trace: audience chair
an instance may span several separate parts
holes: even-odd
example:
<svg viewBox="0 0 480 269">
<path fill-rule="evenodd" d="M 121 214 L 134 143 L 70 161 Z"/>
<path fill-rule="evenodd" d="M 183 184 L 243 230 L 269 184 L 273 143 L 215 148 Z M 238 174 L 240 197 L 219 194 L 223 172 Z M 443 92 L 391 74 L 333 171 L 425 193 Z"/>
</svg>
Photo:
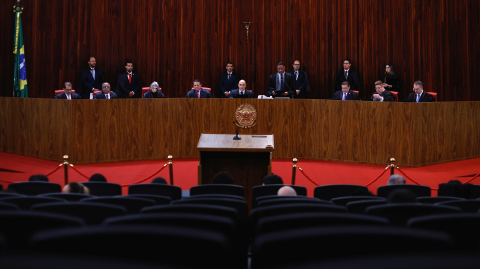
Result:
<svg viewBox="0 0 480 269">
<path fill-rule="evenodd" d="M 96 203 L 66 202 L 68 203 L 53 203 L 33 206 L 31 210 L 54 213 L 78 217 L 84 220 L 86 224 L 100 224 L 107 218 L 126 214 L 126 208 L 116 205 L 111 205 Z"/>
<path fill-rule="evenodd" d="M 383 205 L 371 206 L 366 209 L 366 213 L 370 215 L 378 216 L 387 218 L 392 225 L 399 226 L 405 226 L 407 222 L 410 218 L 422 216 L 441 214 L 458 213 L 462 212 L 459 208 L 448 206 L 444 206 L 424 204 L 387 204 Z"/>
<path fill-rule="evenodd" d="M 39 231 L 46 230 L 51 230 L 68 227 L 79 227 L 85 225 L 84 221 L 80 218 L 44 212 L 22 211 L 16 212 L 0 212 L 0 233 L 3 233 L 8 243 L 9 250 L 27 250 L 28 244 L 27 246 L 28 241 L 33 234 Z"/>
<path fill-rule="evenodd" d="M 426 216 L 411 218 L 407 223 L 408 228 L 414 228 L 446 232 L 452 236 L 455 243 L 456 248 L 460 250 L 478 250 L 480 235 L 480 215 L 473 213 L 458 213 L 454 214 L 447 214 Z"/>
<path fill-rule="evenodd" d="M 430 197 L 431 195 L 431 190 L 429 186 L 418 185 L 408 184 L 404 184 L 402 185 L 387 185 L 378 187 L 377 192 L 377 196 L 380 197 L 388 198 L 388 197 L 392 191 L 399 189 L 405 189 L 410 191 L 416 195 L 418 197 Z"/>
<path fill-rule="evenodd" d="M 38 197 L 51 197 L 56 198 L 63 199 L 69 202 L 77 202 L 83 199 L 88 198 L 92 198 L 96 196 L 91 196 L 91 195 L 76 193 L 48 193 L 50 194 L 46 194 L 38 195 Z"/>
<path fill-rule="evenodd" d="M 211 88 L 205 87 L 202 86 L 201 88 L 210 92 L 211 94 Z M 193 86 L 191 89 L 192 90 L 194 90 Z"/>
<path fill-rule="evenodd" d="M 147 91 L 148 93 L 150 89 L 150 87 L 142 87 L 142 99 L 144 95 Z M 158 91 L 161 92 L 162 92 L 162 88 L 159 87 Z"/>
<path fill-rule="evenodd" d="M 291 266 L 314 261 L 323 261 L 335 258 L 345 260 L 355 256 L 362 256 L 404 252 L 431 252 L 448 251 L 452 249 L 452 241 L 447 234 L 439 232 L 410 230 L 397 227 L 365 226 L 348 226 L 346 227 L 331 227 L 296 229 L 263 234 L 255 238 L 252 244 L 252 269 L 265 268 L 277 268 L 281 266 Z"/>
<path fill-rule="evenodd" d="M 462 192 L 462 197 L 466 199 L 475 199 L 480 198 L 480 185 L 474 184 L 464 184 L 461 186 Z"/>
<path fill-rule="evenodd" d="M 59 89 L 61 90 L 55 90 L 55 92 L 54 96 L 58 95 L 59 94 L 64 92 L 64 89 Z M 72 89 L 72 93 L 75 93 L 75 90 Z"/>
<path fill-rule="evenodd" d="M 270 195 L 277 195 L 278 190 L 284 186 L 289 186 L 295 189 L 297 196 L 307 196 L 307 191 L 305 187 L 301 186 L 293 185 L 275 184 L 272 184 L 270 185 L 254 186 L 252 190 L 252 206 L 255 207 L 256 205 L 256 200 L 258 197 Z"/>
<path fill-rule="evenodd" d="M 283 231 L 293 229 L 298 229 L 318 227 L 357 225 L 374 225 L 385 226 L 389 224 L 388 220 L 385 218 L 360 214 L 329 212 L 325 213 L 296 213 L 265 217 L 259 220 L 255 228 L 256 235 L 272 232 Z"/>
<path fill-rule="evenodd" d="M 368 188 L 364 186 L 359 185 L 341 184 L 333 184 L 331 185 L 324 185 L 315 187 L 314 192 L 314 197 L 324 200 L 330 201 L 331 199 L 339 197 L 354 196 L 365 195 L 363 194 L 368 193 Z"/>
<path fill-rule="evenodd" d="M 130 194 L 126 197 L 133 197 L 144 198 L 152 200 L 155 202 L 155 205 L 166 205 L 171 203 L 171 198 L 166 196 L 157 195 L 145 194 Z M 123 196 L 115 196 L 118 197 L 125 197 Z"/>
<path fill-rule="evenodd" d="M 97 196 L 111 196 L 122 195 L 122 188 L 120 184 L 104 182 L 80 182 L 90 190 L 90 195 Z"/>
<path fill-rule="evenodd" d="M 23 182 L 9 183 L 8 188 L 14 191 L 19 194 L 23 194 L 29 196 L 35 196 L 40 194 L 51 193 L 60 193 L 61 191 L 61 187 L 58 183 L 42 182 L 37 181 L 35 182 Z"/>
<path fill-rule="evenodd" d="M 194 186 L 190 188 L 190 196 L 202 195 L 217 194 L 226 195 L 230 195 L 244 197 L 244 188 L 241 186 L 234 185 L 218 184 L 211 184 L 207 185 L 202 185 Z"/>
<path fill-rule="evenodd" d="M 149 184 L 134 184 L 129 186 L 128 190 L 128 194 L 147 194 L 160 195 L 170 197 L 172 201 L 181 199 L 182 193 L 182 191 L 180 187 L 171 185 L 151 183 L 147 183 Z"/>
<path fill-rule="evenodd" d="M 457 197 L 440 196 L 437 196 L 433 197 L 419 197 L 416 199 L 418 203 L 425 204 L 433 204 L 441 202 L 452 201 L 465 200 L 465 199 Z"/>
<path fill-rule="evenodd" d="M 0 211 L 16 211 L 21 209 L 15 204 L 7 203 L 6 203 L 0 201 Z"/>
<path fill-rule="evenodd" d="M 437 205 L 450 206 L 458 208 L 464 212 L 475 213 L 479 212 L 480 206 L 480 200 L 476 200 L 470 199 L 468 200 L 448 201 L 436 203 L 435 205 Z"/>
<path fill-rule="evenodd" d="M 121 225 L 117 226 L 95 226 L 83 228 L 73 228 L 37 233 L 31 240 L 32 251 L 56 253 L 62 256 L 66 253 L 84 255 L 88 256 L 100 254 L 104 257 L 119 259 L 135 260 L 162 266 L 173 265 L 180 268 L 196 268 L 200 265 L 206 268 L 238 268 L 232 253 L 232 248 L 227 238 L 220 233 L 198 229 L 166 226 Z M 154 247 L 150 244 L 146 244 L 146 242 L 154 243 Z"/>
<path fill-rule="evenodd" d="M 223 198 L 208 198 L 200 197 L 202 198 L 190 197 L 192 198 L 179 200 L 173 202 L 172 205 L 198 204 L 213 205 L 224 206 L 236 209 L 239 213 L 240 217 L 244 223 L 247 223 L 249 213 L 248 208 L 247 202 L 243 200 Z"/>
<path fill-rule="evenodd" d="M 64 199 L 55 198 L 51 197 L 11 197 L 9 198 L 4 198 L 0 199 L 0 202 L 6 203 L 13 204 L 17 205 L 20 209 L 25 210 L 29 210 L 32 206 L 41 204 L 52 203 L 65 203 Z"/>
<path fill-rule="evenodd" d="M 25 197 L 25 195 L 21 194 L 14 193 L 0 192 L 0 199 L 4 198 L 15 197 Z"/>
<path fill-rule="evenodd" d="M 292 198 L 297 199 L 311 200 L 320 201 L 324 203 L 332 204 L 332 202 L 326 200 L 322 200 L 317 198 L 304 196 L 279 196 L 275 194 L 276 195 L 271 195 L 261 196 L 256 199 L 256 202 L 257 204 L 262 201 L 278 199 L 288 199 Z"/>
<path fill-rule="evenodd" d="M 336 205 L 346 206 L 349 202 L 360 201 L 376 200 L 379 201 L 386 201 L 386 199 L 382 197 L 370 196 L 349 196 L 345 197 L 339 197 L 331 199 L 331 202 Z"/>
<path fill-rule="evenodd" d="M 346 207 L 333 205 L 323 204 L 299 203 L 297 204 L 290 204 L 276 205 L 260 207 L 253 209 L 250 216 L 251 222 L 254 227 L 258 221 L 262 218 L 272 216 L 295 213 L 317 213 L 336 212 L 345 213 L 347 212 Z"/>
<path fill-rule="evenodd" d="M 181 198 L 183 199 L 202 198 L 219 198 L 234 199 L 242 201 L 245 201 L 245 198 L 240 196 L 235 195 L 217 194 L 199 194 L 199 195 L 184 197 Z"/>
<path fill-rule="evenodd" d="M 155 205 L 155 201 L 150 199 L 136 197 L 122 196 L 118 196 L 116 197 L 110 197 L 90 198 L 84 199 L 80 202 L 85 203 L 98 203 L 103 204 L 116 205 L 121 206 L 125 208 L 128 214 L 139 213 L 142 208 Z"/>
<path fill-rule="evenodd" d="M 347 207 L 348 212 L 353 213 L 364 214 L 367 207 L 375 205 L 380 205 L 387 204 L 386 198 L 385 200 L 367 200 L 355 201 L 347 203 L 346 207 Z"/>
<path fill-rule="evenodd" d="M 303 197 L 293 197 L 277 196 L 280 198 L 276 199 L 259 199 L 263 197 L 259 197 L 257 200 L 257 207 L 261 207 L 274 205 L 291 204 L 303 203 L 320 204 L 324 204 L 331 205 L 332 203 L 328 201 L 321 200 L 317 198 Z"/>
</svg>

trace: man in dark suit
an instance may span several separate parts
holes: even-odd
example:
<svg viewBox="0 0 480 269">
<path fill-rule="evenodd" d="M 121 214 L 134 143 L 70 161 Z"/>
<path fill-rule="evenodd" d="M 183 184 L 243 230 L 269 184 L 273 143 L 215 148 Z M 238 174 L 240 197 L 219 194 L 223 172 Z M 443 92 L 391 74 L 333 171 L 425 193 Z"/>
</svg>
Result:
<svg viewBox="0 0 480 269">
<path fill-rule="evenodd" d="M 62 93 L 57 94 L 54 98 L 55 99 L 69 99 L 67 100 L 76 99 L 81 99 L 81 97 L 79 94 L 75 93 L 72 92 L 72 84 L 69 82 L 65 82 L 64 85 L 64 89 L 63 87 L 64 92 Z"/>
<path fill-rule="evenodd" d="M 285 72 L 285 65 L 280 61 L 277 65 L 277 73 L 270 76 L 268 84 L 268 95 L 271 96 L 289 97 L 293 97 L 293 90 L 294 86 L 293 75 Z"/>
<path fill-rule="evenodd" d="M 89 67 L 81 71 L 79 81 L 77 87 L 77 93 L 83 98 L 88 99 L 92 98 L 89 96 L 95 91 L 101 89 L 101 85 L 102 85 L 104 81 L 104 77 L 103 73 L 101 69 L 96 68 L 96 59 L 91 56 L 88 62 Z"/>
<path fill-rule="evenodd" d="M 404 102 L 418 102 L 416 103 L 423 102 L 434 102 L 435 100 L 433 96 L 423 90 L 423 83 L 420 81 L 415 81 L 413 89 L 414 93 L 410 93 L 408 97 L 406 98 Z"/>
<path fill-rule="evenodd" d="M 239 82 L 240 78 L 238 74 L 233 72 L 234 66 L 231 62 L 228 62 L 226 66 L 226 71 L 221 74 L 218 81 L 217 88 L 217 98 L 226 98 L 230 97 L 230 91 L 236 88 Z"/>
<path fill-rule="evenodd" d="M 246 84 L 245 80 L 240 80 L 238 85 L 238 89 L 232 90 L 231 90 L 230 94 L 230 98 L 234 98 L 236 96 L 241 96 L 245 95 L 247 99 L 248 98 L 255 98 L 255 96 L 253 92 L 249 90 L 246 89 Z"/>
<path fill-rule="evenodd" d="M 342 90 L 341 91 L 337 91 L 335 92 L 333 97 L 331 98 L 334 100 L 358 100 L 358 95 L 357 93 L 350 90 L 350 86 L 347 80 L 341 83 Z"/>
<path fill-rule="evenodd" d="M 117 98 L 117 95 L 113 92 L 111 92 L 110 84 L 107 82 L 106 82 L 102 84 L 102 92 L 99 92 L 95 94 L 94 99 L 110 99 Z"/>
<path fill-rule="evenodd" d="M 119 98 L 141 98 L 142 91 L 140 79 L 138 74 L 133 72 L 133 62 L 127 62 L 125 66 L 126 72 L 120 73 L 118 77 L 117 86 L 115 92 Z"/>
<path fill-rule="evenodd" d="M 372 95 L 371 99 L 374 101 L 381 101 L 379 102 L 388 101 L 395 101 L 395 98 L 393 94 L 385 89 L 384 87 L 384 83 L 381 81 L 377 81 L 376 80 L 375 85 L 376 92 L 373 94 Z"/>
<path fill-rule="evenodd" d="M 336 76 L 335 87 L 335 91 L 341 91 L 341 83 L 344 81 L 348 81 L 351 87 L 351 90 L 360 91 L 361 89 L 360 85 L 359 76 L 357 72 L 351 69 L 351 62 L 348 58 L 343 61 L 343 69 L 337 72 Z"/>
<path fill-rule="evenodd" d="M 189 91 L 187 94 L 186 98 L 212 98 L 212 97 L 209 91 L 201 88 L 201 84 L 200 80 L 196 79 L 193 83 L 193 87 L 194 89 Z"/>
<path fill-rule="evenodd" d="M 310 93 L 310 87 L 307 74 L 305 71 L 301 71 L 300 68 L 300 62 L 299 60 L 295 60 L 293 64 L 294 71 L 288 72 L 293 76 L 294 84 L 294 98 L 302 99 L 306 98 L 306 93 Z"/>
</svg>

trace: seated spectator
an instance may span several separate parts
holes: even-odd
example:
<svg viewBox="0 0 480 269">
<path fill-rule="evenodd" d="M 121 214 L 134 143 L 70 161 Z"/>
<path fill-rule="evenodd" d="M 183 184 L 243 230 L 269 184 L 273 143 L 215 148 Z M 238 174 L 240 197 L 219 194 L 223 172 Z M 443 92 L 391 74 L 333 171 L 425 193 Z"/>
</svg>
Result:
<svg viewBox="0 0 480 269">
<path fill-rule="evenodd" d="M 218 172 L 213 178 L 212 183 L 215 184 L 234 184 L 234 180 L 230 174 L 226 172 Z"/>
<path fill-rule="evenodd" d="M 49 180 L 47 176 L 39 174 L 40 175 L 34 175 L 30 176 L 28 181 L 30 182 L 35 181 L 45 182 L 49 182 Z"/>
<path fill-rule="evenodd" d="M 101 174 L 97 173 L 97 174 L 92 175 L 89 180 L 89 182 L 107 182 L 106 178 Z"/>
<path fill-rule="evenodd" d="M 297 196 L 296 190 L 289 186 L 285 186 L 281 188 L 280 188 L 277 193 L 278 196 Z"/>
<path fill-rule="evenodd" d="M 278 184 L 283 184 L 283 181 L 281 177 L 277 175 L 273 174 L 265 176 L 262 180 L 263 185 Z"/>
<path fill-rule="evenodd" d="M 151 183 L 162 184 L 168 184 L 166 180 L 165 179 L 161 177 L 158 177 L 154 179 L 154 181 L 153 179 Z"/>
<path fill-rule="evenodd" d="M 64 186 L 62 193 L 76 193 L 85 194 L 89 195 L 90 193 L 89 189 L 81 183 L 72 182 Z"/>
<path fill-rule="evenodd" d="M 387 185 L 399 185 L 406 184 L 406 182 L 403 176 L 396 174 L 392 174 L 394 175 L 391 175 L 388 181 Z"/>
<path fill-rule="evenodd" d="M 398 189 L 391 192 L 387 199 L 388 203 L 416 203 L 416 195 L 412 192 L 408 190 L 404 189 Z"/>
</svg>

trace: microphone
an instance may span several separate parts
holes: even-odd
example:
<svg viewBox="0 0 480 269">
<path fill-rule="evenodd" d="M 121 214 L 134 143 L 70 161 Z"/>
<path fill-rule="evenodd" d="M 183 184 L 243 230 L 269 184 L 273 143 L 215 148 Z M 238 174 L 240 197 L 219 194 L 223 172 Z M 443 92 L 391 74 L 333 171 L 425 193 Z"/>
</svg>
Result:
<svg viewBox="0 0 480 269">
<path fill-rule="evenodd" d="M 284 83 L 292 93 L 292 97 L 290 98 L 294 99 L 294 94 L 295 92 L 289 87 L 287 81 L 286 83 L 286 79 Z"/>
</svg>

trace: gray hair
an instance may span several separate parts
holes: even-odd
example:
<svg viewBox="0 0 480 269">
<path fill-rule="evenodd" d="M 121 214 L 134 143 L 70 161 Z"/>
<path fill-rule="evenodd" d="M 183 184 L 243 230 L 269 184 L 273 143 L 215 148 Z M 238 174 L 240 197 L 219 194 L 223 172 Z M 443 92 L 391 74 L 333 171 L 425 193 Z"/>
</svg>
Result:
<svg viewBox="0 0 480 269">
<path fill-rule="evenodd" d="M 386 185 L 399 185 L 406 184 L 406 182 L 403 176 L 396 174 L 392 174 L 394 175 L 391 175 L 388 181 L 388 184 Z"/>
<path fill-rule="evenodd" d="M 68 86 L 72 86 L 72 83 L 70 82 L 65 82 L 64 84 L 64 88 L 66 88 Z"/>
<path fill-rule="evenodd" d="M 160 88 L 159 84 L 155 81 L 151 83 L 149 90 L 151 91 L 153 86 L 158 86 L 156 87 Z"/>
<path fill-rule="evenodd" d="M 414 82 L 414 85 L 416 85 L 422 88 L 423 88 L 423 83 L 421 81 L 418 81 Z"/>
</svg>

